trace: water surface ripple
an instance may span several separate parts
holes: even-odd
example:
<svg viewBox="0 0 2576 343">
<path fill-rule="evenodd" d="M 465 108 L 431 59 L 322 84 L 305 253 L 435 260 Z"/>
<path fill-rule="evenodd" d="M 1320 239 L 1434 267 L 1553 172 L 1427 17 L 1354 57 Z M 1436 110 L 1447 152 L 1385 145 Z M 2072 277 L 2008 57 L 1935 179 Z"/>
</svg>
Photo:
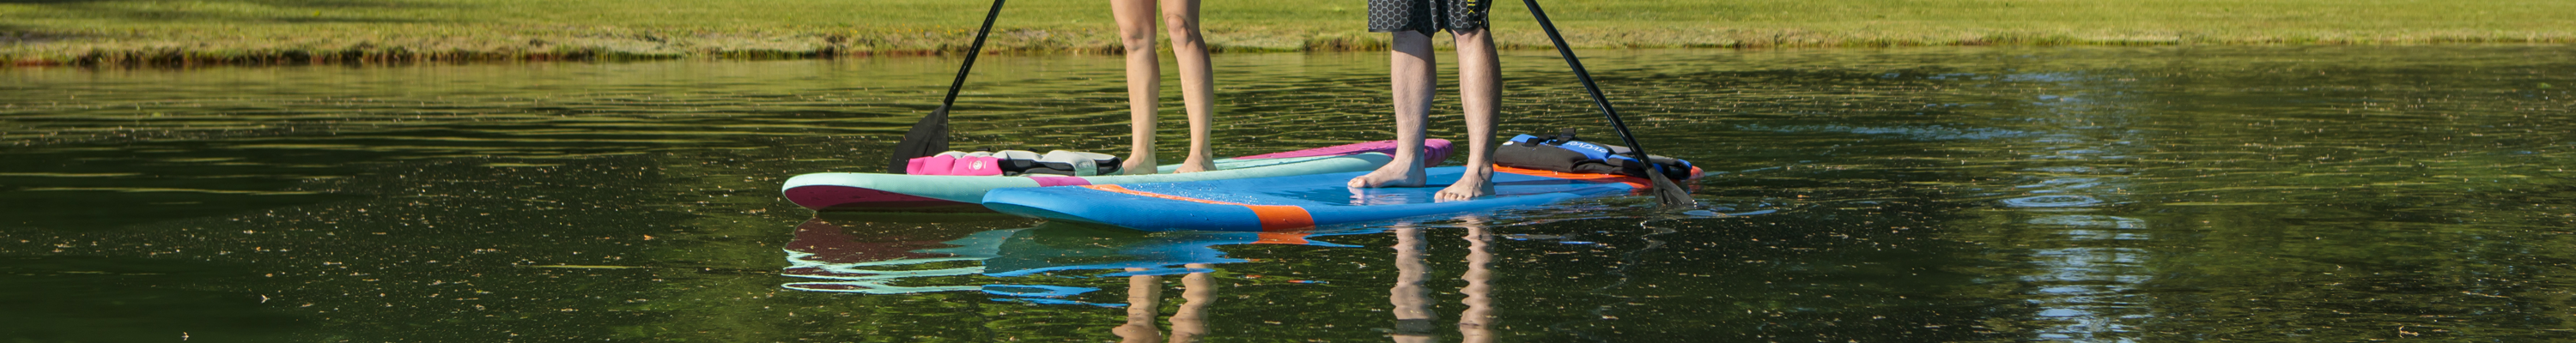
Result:
<svg viewBox="0 0 2576 343">
<path fill-rule="evenodd" d="M 2575 48 L 2512 46 L 2373 47 L 1971 48 L 1593 51 L 1586 60 L 1647 144 L 1714 172 L 1692 186 L 1722 218 L 1657 214 L 1641 196 L 1593 199 L 1560 206 L 1324 228 L 1306 233 L 1143 233 L 979 214 L 812 214 L 777 197 L 784 177 L 811 172 L 874 172 L 893 139 L 936 104 L 955 60 L 937 58 L 136 70 L 12 69 L 0 73 L 0 240 L 0 331 L 20 341 L 806 341 L 1091 341 L 1198 337 L 1231 341 L 2354 341 L 2428 338 L 2467 341 L 2576 341 L 2570 227 L 2576 227 Z M 1246 155 L 1388 137 L 1384 54 L 1222 54 L 1216 147 L 1222 155 Z M 955 146 L 1121 152 L 1127 114 L 1115 56 L 987 57 L 955 111 Z M 1612 141 L 1561 63 L 1543 50 L 1507 53 L 1503 132 L 1551 133 L 1567 126 Z M 1454 95 L 1442 97 L 1432 136 L 1460 140 Z M 1165 93 L 1166 142 L 1181 142 L 1177 90 Z"/>
</svg>

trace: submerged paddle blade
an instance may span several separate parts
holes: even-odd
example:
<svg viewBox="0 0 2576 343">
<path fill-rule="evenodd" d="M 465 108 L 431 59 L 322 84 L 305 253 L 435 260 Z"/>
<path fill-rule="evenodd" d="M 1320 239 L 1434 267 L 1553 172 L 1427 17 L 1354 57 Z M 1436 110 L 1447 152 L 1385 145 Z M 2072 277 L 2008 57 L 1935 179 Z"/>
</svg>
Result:
<svg viewBox="0 0 2576 343">
<path fill-rule="evenodd" d="M 1686 190 L 1668 178 L 1662 171 L 1663 166 L 1657 165 L 1656 171 L 1649 173 L 1653 186 L 1652 193 L 1658 200 L 1661 206 L 1668 209 L 1683 208 L 1697 208 L 1697 203 Z"/>
<path fill-rule="evenodd" d="M 935 155 L 948 150 L 947 140 L 949 132 L 947 114 L 949 107 L 944 105 L 918 121 L 895 147 L 891 155 L 889 174 L 900 174 L 905 173 L 911 159 Z"/>
</svg>

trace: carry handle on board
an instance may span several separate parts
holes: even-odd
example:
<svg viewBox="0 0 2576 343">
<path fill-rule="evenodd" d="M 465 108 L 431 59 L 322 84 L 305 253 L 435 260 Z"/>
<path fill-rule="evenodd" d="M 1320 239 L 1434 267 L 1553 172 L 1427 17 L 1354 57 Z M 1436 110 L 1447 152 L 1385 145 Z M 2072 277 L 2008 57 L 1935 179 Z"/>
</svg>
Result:
<svg viewBox="0 0 2576 343">
<path fill-rule="evenodd" d="M 905 171 L 911 159 L 930 156 L 947 151 L 948 113 L 974 64 L 1005 0 L 994 0 L 965 57 L 940 106 L 915 124 L 893 150 L 887 173 L 901 173 Z"/>
<path fill-rule="evenodd" d="M 1666 177 L 1665 166 L 1661 164 L 1654 164 L 1635 139 L 1604 95 L 1541 8 L 1536 0 L 1523 0 L 1526 6 L 1589 93 L 1595 104 L 1604 114 L 1638 161 L 1646 161 L 1654 170 L 1648 173 L 1653 184 L 1652 192 L 1664 208 L 1695 208 L 1697 204 L 1686 191 Z"/>
</svg>

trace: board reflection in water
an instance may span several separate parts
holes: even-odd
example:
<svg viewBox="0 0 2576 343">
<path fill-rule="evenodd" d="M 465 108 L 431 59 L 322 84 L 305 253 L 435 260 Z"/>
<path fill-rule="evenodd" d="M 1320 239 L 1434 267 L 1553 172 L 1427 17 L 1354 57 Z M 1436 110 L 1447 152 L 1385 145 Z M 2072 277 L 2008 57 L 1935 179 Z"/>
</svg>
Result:
<svg viewBox="0 0 2576 343">
<path fill-rule="evenodd" d="M 1433 245 L 1424 230 L 1407 221 L 1382 227 L 1316 232 L 1223 232 L 1189 231 L 1151 233 L 1069 224 L 1045 223 L 1028 227 L 1004 228 L 1026 224 L 1014 218 L 979 214 L 870 214 L 868 219 L 828 215 L 801 222 L 786 250 L 790 264 L 781 274 L 792 277 L 829 280 L 789 282 L 783 288 L 808 291 L 874 294 L 901 294 L 935 292 L 980 292 L 997 296 L 993 301 L 1125 308 L 1125 320 L 1109 331 L 1126 342 L 1194 342 L 1210 335 L 1209 310 L 1220 291 L 1212 276 L 1218 264 L 1255 261 L 1228 257 L 1214 247 L 1241 244 L 1288 244 L 1333 247 L 1356 247 L 1313 240 L 1321 236 L 1393 232 L 1397 274 L 1388 291 L 1396 328 L 1388 337 L 1396 342 L 1443 342 L 1436 300 L 1424 283 L 1436 273 L 1424 259 Z M 1494 317 L 1490 299 L 1491 235 L 1479 217 L 1458 217 L 1468 252 L 1460 295 L 1463 308 L 1455 322 L 1460 342 L 1492 342 Z M 1125 277 L 1125 303 L 1083 302 L 1069 299 L 1101 288 L 1047 284 L 1049 279 L 1066 280 L 1107 277 Z M 1156 326 L 1167 276 L 1179 275 L 1182 301 L 1170 315 L 1168 336 Z M 901 226 L 905 234 L 863 232 L 880 226 Z M 938 224 L 924 227 L 916 216 L 936 216 Z"/>
<path fill-rule="evenodd" d="M 1214 246 L 1242 244 L 1280 244 L 1351 247 L 1310 239 L 1321 236 L 1374 233 L 1378 230 L 1352 230 L 1317 232 L 1212 232 L 1192 231 L 1155 233 L 1050 222 L 1032 227 L 1001 228 L 1025 225 L 1025 220 L 994 214 L 920 215 L 874 215 L 867 218 L 909 230 L 901 234 L 857 232 L 877 227 L 867 219 L 818 217 L 799 225 L 786 251 L 790 265 L 781 274 L 793 277 L 831 280 L 786 283 L 785 288 L 810 291 L 887 294 L 957 291 L 977 291 L 1004 297 L 993 300 L 1054 304 L 1081 304 L 1116 307 L 1125 304 L 1077 302 L 1063 298 L 1099 290 L 1094 287 L 1047 285 L 1048 278 L 1143 277 L 1211 272 L 1210 265 L 1249 261 L 1227 257 Z M 914 216 L 954 217 L 927 228 Z"/>
</svg>

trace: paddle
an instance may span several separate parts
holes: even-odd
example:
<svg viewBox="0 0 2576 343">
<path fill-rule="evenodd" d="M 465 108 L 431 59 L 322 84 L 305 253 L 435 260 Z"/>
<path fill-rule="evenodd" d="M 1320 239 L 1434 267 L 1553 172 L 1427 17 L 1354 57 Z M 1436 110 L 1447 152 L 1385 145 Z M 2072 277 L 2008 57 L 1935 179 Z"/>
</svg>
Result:
<svg viewBox="0 0 2576 343">
<path fill-rule="evenodd" d="M 981 48 L 1005 0 L 994 0 L 963 62 L 945 96 L 940 107 L 914 124 L 903 140 L 897 144 L 891 156 L 889 173 L 902 173 L 907 170 L 911 159 L 930 156 L 946 151 L 949 129 L 947 124 L 948 113 L 978 56 Z"/>
<path fill-rule="evenodd" d="M 1633 153 L 1636 160 L 1647 164 L 1653 169 L 1649 172 L 1653 185 L 1652 192 L 1662 206 L 1669 208 L 1687 208 L 1696 207 L 1696 202 L 1690 197 L 1688 192 L 1670 180 L 1665 174 L 1663 165 L 1653 163 L 1600 90 L 1569 46 L 1535 0 L 1523 0 L 1526 6 L 1589 93 L 1596 106 L 1602 111 Z"/>
</svg>

